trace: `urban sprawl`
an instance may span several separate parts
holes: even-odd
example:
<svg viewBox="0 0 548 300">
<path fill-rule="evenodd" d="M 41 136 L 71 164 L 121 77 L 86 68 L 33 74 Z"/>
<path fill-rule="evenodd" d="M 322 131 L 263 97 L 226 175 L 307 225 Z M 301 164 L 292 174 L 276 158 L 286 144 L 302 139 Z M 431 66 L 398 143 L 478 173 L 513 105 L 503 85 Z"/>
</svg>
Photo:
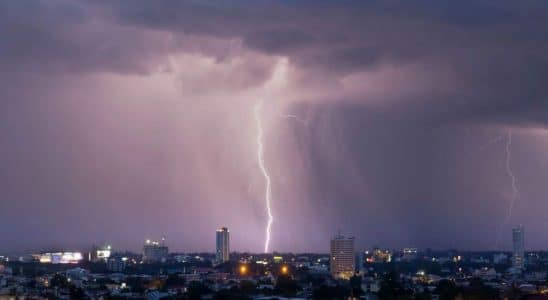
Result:
<svg viewBox="0 0 548 300">
<path fill-rule="evenodd" d="M 216 230 L 216 253 L 171 253 L 165 240 L 156 241 L 146 240 L 141 253 L 123 252 L 108 245 L 97 247 L 85 252 L 58 251 L 19 256 L 0 255 L 0 299 L 382 299 L 544 299 L 548 292 L 548 252 L 525 250 L 524 228 L 520 226 L 511 231 L 513 251 L 492 251 L 476 252 L 452 250 L 438 251 L 411 247 L 397 250 L 377 248 L 364 250 L 355 248 L 355 239 L 338 234 L 329 241 L 330 253 L 322 254 L 303 253 L 299 254 L 287 253 L 258 254 L 230 252 L 230 234 L 227 228 Z"/>
</svg>

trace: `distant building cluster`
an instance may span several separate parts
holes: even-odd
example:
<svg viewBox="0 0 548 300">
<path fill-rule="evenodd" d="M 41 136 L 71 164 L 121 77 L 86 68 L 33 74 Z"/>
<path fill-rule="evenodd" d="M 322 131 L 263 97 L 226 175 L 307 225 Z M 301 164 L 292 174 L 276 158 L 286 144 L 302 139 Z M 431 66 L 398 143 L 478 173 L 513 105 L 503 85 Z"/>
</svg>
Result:
<svg viewBox="0 0 548 300">
<path fill-rule="evenodd" d="M 222 227 L 215 231 L 215 253 L 170 253 L 164 238 L 159 241 L 145 240 L 141 253 L 115 251 L 111 245 L 93 246 L 85 257 L 82 252 L 54 251 L 35 254 L 28 259 L 24 256 L 14 257 L 0 256 L 0 297 L 39 299 L 46 298 L 69 299 L 132 298 L 226 298 L 243 296 L 250 299 L 283 299 L 288 296 L 293 299 L 352 298 L 379 299 L 380 295 L 399 293 L 397 299 L 440 299 L 440 285 L 444 290 L 450 289 L 455 297 L 465 299 L 490 295 L 494 298 L 519 299 L 526 296 L 548 296 L 548 252 L 529 252 L 525 250 L 525 231 L 522 225 L 512 229 L 512 252 L 471 252 L 422 250 L 414 247 L 399 249 L 388 249 L 377 247 L 357 251 L 355 238 L 338 234 L 329 240 L 329 254 L 295 254 L 289 253 L 255 254 L 230 252 L 230 236 L 228 227 Z M 390 270 L 406 270 L 397 274 Z M 387 286 L 395 289 L 387 291 Z"/>
<path fill-rule="evenodd" d="M 48 264 L 76 264 L 82 262 L 83 256 L 81 252 L 48 252 L 34 255 L 35 259 L 41 263 Z"/>
</svg>

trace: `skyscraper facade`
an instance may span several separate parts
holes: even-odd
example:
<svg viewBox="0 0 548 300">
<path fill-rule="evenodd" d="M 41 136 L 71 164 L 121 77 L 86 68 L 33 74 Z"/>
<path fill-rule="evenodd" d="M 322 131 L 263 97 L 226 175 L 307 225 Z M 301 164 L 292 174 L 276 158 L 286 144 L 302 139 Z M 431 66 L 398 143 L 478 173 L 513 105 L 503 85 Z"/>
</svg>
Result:
<svg viewBox="0 0 548 300">
<path fill-rule="evenodd" d="M 512 264 L 514 268 L 519 269 L 523 269 L 524 267 L 525 250 L 524 237 L 524 229 L 522 225 L 512 229 L 513 251 L 512 260 Z"/>
<path fill-rule="evenodd" d="M 354 275 L 355 271 L 355 261 L 354 238 L 352 237 L 347 238 L 339 234 L 331 240 L 330 247 L 330 268 L 331 274 L 334 278 L 341 279 L 350 279 Z"/>
<path fill-rule="evenodd" d="M 216 231 L 216 259 L 217 263 L 223 263 L 229 261 L 229 231 L 226 227 L 222 227 Z"/>
<path fill-rule="evenodd" d="M 165 239 L 162 238 L 161 242 L 156 241 L 146 240 L 143 249 L 143 261 L 150 262 L 165 262 L 167 259 L 169 254 L 169 250 L 165 243 Z"/>
</svg>

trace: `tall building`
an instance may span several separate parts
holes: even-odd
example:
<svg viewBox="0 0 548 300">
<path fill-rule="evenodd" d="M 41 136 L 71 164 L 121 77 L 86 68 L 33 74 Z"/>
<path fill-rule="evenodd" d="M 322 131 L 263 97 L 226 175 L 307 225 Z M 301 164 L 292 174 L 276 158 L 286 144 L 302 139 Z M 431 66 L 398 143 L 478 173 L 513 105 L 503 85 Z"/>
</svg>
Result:
<svg viewBox="0 0 548 300">
<path fill-rule="evenodd" d="M 222 227 L 216 231 L 216 259 L 217 263 L 223 263 L 229 261 L 229 231 L 226 227 Z"/>
<path fill-rule="evenodd" d="M 331 274 L 334 278 L 343 279 L 350 279 L 354 275 L 355 265 L 355 261 L 354 238 L 352 237 L 347 238 L 339 234 L 331 240 L 330 247 L 330 268 Z"/>
<path fill-rule="evenodd" d="M 108 261 L 109 258 L 113 251 L 110 245 L 107 245 L 102 247 L 98 247 L 94 245 L 93 244 L 92 249 L 92 250 L 89 254 L 89 260 L 93 262 L 98 262 L 102 261 L 104 262 Z"/>
<path fill-rule="evenodd" d="M 525 257 L 524 252 L 525 252 L 524 235 L 524 229 L 522 225 L 512 229 L 513 251 L 512 260 L 512 264 L 514 268 L 519 269 L 524 269 L 524 261 Z"/>
<path fill-rule="evenodd" d="M 365 252 L 358 252 L 356 255 L 356 266 L 355 271 L 361 274 L 365 273 L 366 269 L 365 268 Z"/>
<path fill-rule="evenodd" d="M 162 238 L 161 242 L 146 240 L 146 241 L 143 247 L 143 261 L 150 262 L 164 262 L 167 260 L 169 252 L 168 247 L 164 244 L 165 240 Z"/>
<path fill-rule="evenodd" d="M 113 256 L 108 259 L 106 264 L 107 268 L 107 270 L 114 272 L 123 272 L 126 268 L 128 264 L 128 258 L 126 257 Z"/>
</svg>

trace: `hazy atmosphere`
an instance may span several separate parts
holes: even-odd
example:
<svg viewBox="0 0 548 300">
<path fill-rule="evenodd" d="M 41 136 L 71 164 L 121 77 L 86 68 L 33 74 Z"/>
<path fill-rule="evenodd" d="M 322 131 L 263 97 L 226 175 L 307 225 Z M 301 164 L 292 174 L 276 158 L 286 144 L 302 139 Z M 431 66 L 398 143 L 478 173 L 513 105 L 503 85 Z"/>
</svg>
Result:
<svg viewBox="0 0 548 300">
<path fill-rule="evenodd" d="M 146 238 L 164 238 L 172 251 L 214 251 L 216 228 L 230 227 L 231 251 L 263 251 L 268 214 L 265 204 L 266 180 L 259 163 L 259 139 L 264 147 L 264 165 L 271 181 L 271 212 L 273 217 L 270 251 L 328 252 L 329 238 L 339 231 L 356 238 L 356 249 L 379 245 L 387 248 L 412 247 L 440 249 L 499 250 L 511 248 L 511 228 L 521 224 L 527 229 L 527 249 L 548 248 L 548 126 L 548 2 L 542 1 L 409 1 L 50 1 L 0 1 L 0 245 L 9 252 L 86 248 L 94 243 L 112 243 L 115 248 L 139 250 Z"/>
</svg>

